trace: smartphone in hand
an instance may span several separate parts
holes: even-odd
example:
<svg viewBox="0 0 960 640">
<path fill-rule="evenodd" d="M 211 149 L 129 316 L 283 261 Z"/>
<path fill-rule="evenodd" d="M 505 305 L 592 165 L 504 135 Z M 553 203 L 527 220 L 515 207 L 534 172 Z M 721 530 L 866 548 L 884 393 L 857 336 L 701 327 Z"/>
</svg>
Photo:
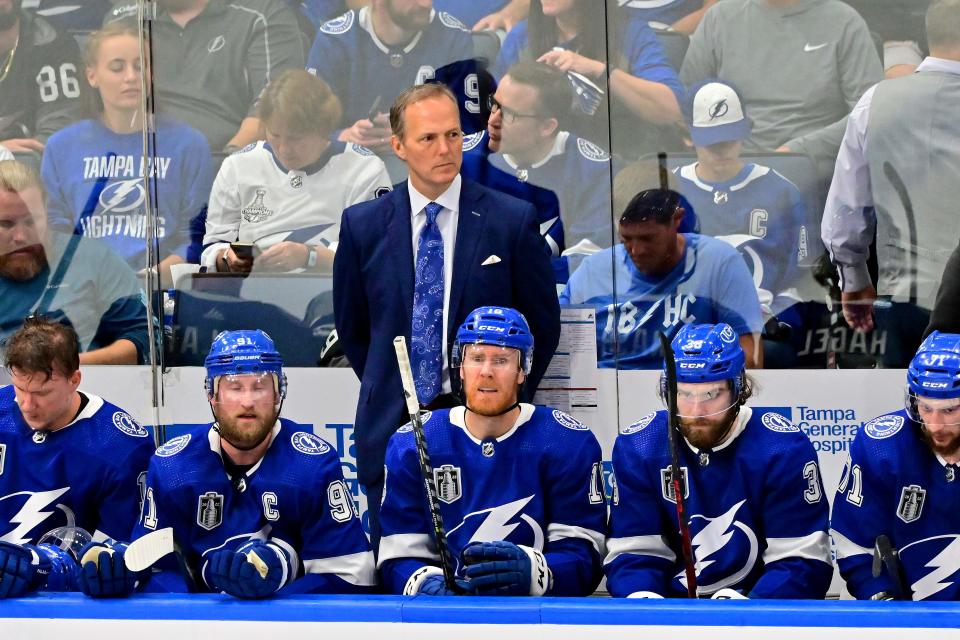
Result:
<svg viewBox="0 0 960 640">
<path fill-rule="evenodd" d="M 235 242 L 230 244 L 230 247 L 236 256 L 241 259 L 248 260 L 253 259 L 255 254 L 255 245 L 251 243 L 243 243 Z"/>
</svg>

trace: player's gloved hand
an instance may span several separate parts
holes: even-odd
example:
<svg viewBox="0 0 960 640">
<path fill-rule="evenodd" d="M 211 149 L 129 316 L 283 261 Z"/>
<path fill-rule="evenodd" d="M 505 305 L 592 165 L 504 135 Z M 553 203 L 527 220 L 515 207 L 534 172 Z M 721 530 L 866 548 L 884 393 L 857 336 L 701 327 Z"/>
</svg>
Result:
<svg viewBox="0 0 960 640">
<path fill-rule="evenodd" d="M 631 593 L 626 597 L 629 599 L 664 599 L 664 597 L 657 593 L 649 591 L 639 591 Z"/>
<path fill-rule="evenodd" d="M 891 601 L 895 600 L 894 596 L 888 592 L 882 591 L 874 595 L 869 598 L 870 600 L 879 601 Z"/>
<path fill-rule="evenodd" d="M 461 555 L 465 566 L 464 573 L 478 595 L 543 595 L 550 589 L 552 577 L 543 554 L 531 548 L 523 547 L 504 541 L 472 542 L 464 548 Z"/>
<path fill-rule="evenodd" d="M 472 595 L 474 591 L 473 587 L 469 582 L 458 579 L 455 581 L 460 591 L 453 591 L 448 588 L 443 575 L 430 575 L 422 581 L 417 592 L 419 594 L 435 596 L 464 595 Z"/>
<path fill-rule="evenodd" d="M 250 540 L 235 550 L 222 549 L 211 553 L 204 567 L 203 576 L 208 585 L 214 590 L 222 591 L 239 598 L 252 599 L 264 598 L 270 596 L 295 577 L 296 573 L 287 552 L 275 544 L 260 540 Z"/>
<path fill-rule="evenodd" d="M 730 588 L 723 588 L 716 592 L 711 597 L 711 599 L 749 599 L 748 596 L 744 595 L 738 591 Z"/>
<path fill-rule="evenodd" d="M 21 597 L 29 591 L 37 571 L 37 567 L 33 563 L 33 555 L 29 549 L 23 546 L 5 542 L 0 542 L 0 598 Z"/>
<path fill-rule="evenodd" d="M 83 547 L 81 553 L 80 588 L 86 595 L 97 598 L 108 597 L 127 597 L 133 592 L 146 572 L 137 573 L 126 568 L 125 555 L 128 545 L 111 539 L 101 542 L 92 542 Z"/>
</svg>

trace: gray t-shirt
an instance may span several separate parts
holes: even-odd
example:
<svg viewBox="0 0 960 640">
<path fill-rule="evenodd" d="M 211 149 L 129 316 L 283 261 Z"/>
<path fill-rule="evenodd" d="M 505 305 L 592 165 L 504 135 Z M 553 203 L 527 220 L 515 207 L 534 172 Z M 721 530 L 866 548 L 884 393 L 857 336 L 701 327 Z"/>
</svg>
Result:
<svg viewBox="0 0 960 640">
<path fill-rule="evenodd" d="M 752 136 L 746 145 L 748 149 L 773 150 L 786 143 L 794 152 L 805 153 L 818 162 L 835 158 L 843 135 L 846 116 L 865 90 L 883 78 L 880 59 L 865 22 L 852 8 L 836 0 L 799 0 L 788 8 L 771 8 L 762 0 L 723 0 L 709 9 L 692 37 L 681 72 L 681 79 L 688 87 L 708 78 L 718 78 L 735 85 L 754 124 Z"/>
</svg>

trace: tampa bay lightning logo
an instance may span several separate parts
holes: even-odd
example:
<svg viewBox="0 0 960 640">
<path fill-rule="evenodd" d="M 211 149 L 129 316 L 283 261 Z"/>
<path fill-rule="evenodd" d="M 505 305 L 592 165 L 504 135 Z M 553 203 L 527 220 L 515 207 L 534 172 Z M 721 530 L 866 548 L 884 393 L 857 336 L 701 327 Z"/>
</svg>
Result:
<svg viewBox="0 0 960 640">
<path fill-rule="evenodd" d="M 723 98 L 709 106 L 708 113 L 709 119 L 713 120 L 724 117 L 729 111 L 729 106 L 726 99 Z"/>
<path fill-rule="evenodd" d="M 875 439 L 884 439 L 892 436 L 899 432 L 904 423 L 904 417 L 897 415 L 885 415 L 876 418 L 867 423 L 864 428 L 868 436 Z"/>
<path fill-rule="evenodd" d="M 720 516 L 710 517 L 700 514 L 695 514 L 690 517 L 690 526 L 693 536 L 691 541 L 694 553 L 698 590 L 705 594 L 711 594 L 723 588 L 735 586 L 750 574 L 757 562 L 759 553 L 759 547 L 756 535 L 748 525 L 736 519 L 739 511 L 747 500 L 741 500 Z M 683 571 L 675 577 L 686 590 L 686 578 Z"/>
<path fill-rule="evenodd" d="M 910 586 L 914 600 L 924 600 L 936 595 L 939 600 L 957 600 L 960 596 L 960 535 L 948 534 L 921 539 L 901 547 L 899 554 L 908 577 L 912 582 Z"/>
<path fill-rule="evenodd" d="M 451 548 L 462 548 L 471 542 L 478 542 L 504 540 L 542 550 L 545 541 L 543 529 L 537 521 L 522 510 L 533 500 L 534 494 L 511 502 L 465 514 L 462 521 L 447 533 Z"/>
<path fill-rule="evenodd" d="M 304 432 L 296 432 L 291 437 L 291 443 L 296 450 L 308 455 L 321 455 L 330 451 L 330 446 L 320 438 L 312 433 Z"/>
<path fill-rule="evenodd" d="M 156 455 L 162 457 L 170 457 L 182 451 L 187 445 L 191 438 L 191 434 L 187 434 L 173 438 L 156 450 Z"/>
<path fill-rule="evenodd" d="M 15 544 L 26 544 L 37 538 L 44 532 L 60 526 L 76 526 L 76 518 L 74 512 L 66 505 L 57 501 L 71 490 L 69 486 L 62 488 L 36 492 L 20 491 L 4 496 L 0 496 L 0 513 L 12 514 L 6 522 L 0 522 L 0 541 Z M 7 522 L 13 526 L 10 530 L 4 531 Z M 18 510 L 14 511 L 17 501 L 21 502 Z"/>
<path fill-rule="evenodd" d="M 320 27 L 321 32 L 333 35 L 339 35 L 348 32 L 353 25 L 355 18 L 355 11 L 352 10 L 338 17 L 323 23 Z"/>
<path fill-rule="evenodd" d="M 467 152 L 477 147 L 485 138 L 486 133 L 485 131 L 482 131 L 467 135 L 464 135 L 462 145 L 463 152 Z"/>
<path fill-rule="evenodd" d="M 553 410 L 552 414 L 555 421 L 565 427 L 572 430 L 583 431 L 588 430 L 588 427 L 583 424 L 571 416 L 559 410 Z"/>
<path fill-rule="evenodd" d="M 397 429 L 397 433 L 409 433 L 413 431 L 413 427 L 412 423 L 406 423 L 406 424 Z M 432 416 L 432 411 L 426 411 L 421 414 L 421 424 L 426 425 L 429 421 Z"/>
<path fill-rule="evenodd" d="M 145 201 L 145 193 L 142 178 L 113 181 L 103 189 L 98 200 L 103 213 L 110 212 L 123 213 L 139 209 Z"/>
<path fill-rule="evenodd" d="M 763 425 L 772 431 L 781 433 L 796 432 L 800 429 L 794 425 L 781 414 L 773 412 L 767 412 L 760 418 Z"/>
<path fill-rule="evenodd" d="M 577 146 L 580 153 L 586 159 L 597 162 L 607 162 L 611 157 L 600 147 L 594 143 L 578 137 L 577 142 Z"/>
<path fill-rule="evenodd" d="M 117 429 L 128 435 L 135 437 L 148 437 L 148 431 L 140 425 L 128 414 L 121 411 L 113 413 L 112 422 Z"/>
<path fill-rule="evenodd" d="M 622 435 L 630 435 L 641 431 L 651 424 L 656 416 L 656 412 L 651 412 L 641 418 L 636 422 L 621 431 Z"/>
<path fill-rule="evenodd" d="M 371 156 L 375 155 L 373 151 L 368 148 L 361 145 L 355 143 L 351 143 L 351 147 L 353 151 L 359 155 L 364 156 Z"/>
</svg>

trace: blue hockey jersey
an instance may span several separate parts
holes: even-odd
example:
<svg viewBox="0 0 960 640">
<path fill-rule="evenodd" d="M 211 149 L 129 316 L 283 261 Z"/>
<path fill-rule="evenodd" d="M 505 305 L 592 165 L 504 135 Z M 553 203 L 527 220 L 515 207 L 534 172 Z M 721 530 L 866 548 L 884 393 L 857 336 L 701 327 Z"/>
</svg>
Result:
<svg viewBox="0 0 960 640">
<path fill-rule="evenodd" d="M 508 4 L 508 0 L 434 0 L 433 6 L 436 11 L 444 11 L 454 16 L 470 28 L 481 19 L 500 10 Z"/>
<path fill-rule="evenodd" d="M 378 39 L 373 31 L 368 6 L 356 11 L 350 11 L 321 25 L 308 56 L 307 69 L 324 80 L 341 100 L 344 112 L 343 123 L 347 127 L 373 113 L 387 113 L 395 97 L 407 87 L 436 79 L 447 84 L 459 98 L 462 124 L 467 134 L 481 129 L 481 101 L 477 69 L 473 61 L 473 39 L 461 22 L 447 13 L 433 11 L 429 25 L 405 47 L 390 47 Z"/>
<path fill-rule="evenodd" d="M 719 240 L 688 232 L 683 257 L 672 271 L 662 277 L 646 276 L 637 269 L 621 243 L 586 258 L 578 269 L 572 273 L 560 299 L 562 305 L 588 304 L 596 307 L 598 366 L 613 368 L 661 368 L 662 362 L 658 332 L 665 332 L 671 339 L 684 323 L 728 323 L 740 335 L 760 332 L 762 326 L 759 301 L 750 275 L 743 261 L 734 249 Z"/>
<path fill-rule="evenodd" d="M 0 541 L 18 544 L 36 544 L 42 535 L 58 527 L 78 526 L 99 537 L 127 538 L 135 524 L 148 463 L 154 448 L 151 433 L 120 408 L 94 395 L 86 394 L 88 403 L 70 424 L 53 432 L 36 432 L 27 425 L 15 401 L 13 386 L 5 386 L 0 389 Z"/>
<path fill-rule="evenodd" d="M 48 214 L 51 226 L 61 230 L 103 240 L 135 270 L 146 268 L 146 243 L 148 222 L 145 210 L 147 198 L 143 177 L 148 174 L 156 179 L 157 190 L 154 201 L 161 260 L 173 254 L 186 258 L 189 244 L 189 223 L 204 212 L 213 179 L 209 148 L 203 134 L 183 123 L 162 118 L 157 123 L 157 149 L 149 162 L 144 162 L 142 133 L 117 134 L 97 120 L 85 120 L 61 130 L 50 137 L 43 157 L 41 171 L 48 194 Z"/>
<path fill-rule="evenodd" d="M 541 232 L 551 249 L 557 283 L 564 284 L 569 274 L 566 258 L 559 255 L 569 246 L 587 239 L 598 247 L 610 246 L 612 237 L 610 156 L 597 145 L 567 132 L 560 132 L 550 153 L 535 165 L 521 165 L 508 155 L 490 153 L 486 131 L 464 138 L 462 174 L 485 185 L 534 204 L 537 209 Z"/>
<path fill-rule="evenodd" d="M 519 419 L 511 430 L 497 439 L 476 440 L 465 427 L 465 407 L 431 412 L 423 422 L 448 540 L 458 573 L 462 573 L 460 552 L 469 542 L 503 540 L 542 551 L 553 577 L 552 595 L 580 596 L 592 593 L 600 579 L 600 563 L 604 546 L 606 511 L 599 444 L 588 428 L 564 413 L 547 407 L 522 404 Z M 426 565 L 440 566 L 412 429 L 408 423 L 390 438 L 386 455 L 386 478 L 380 516 L 382 533 L 377 561 L 386 589 L 401 594 L 413 575 Z"/>
<path fill-rule="evenodd" d="M 920 426 L 912 421 L 905 410 L 881 416 L 867 423 L 856 435 L 833 504 L 831 531 L 836 547 L 838 565 L 850 592 L 857 598 L 866 599 L 882 591 L 895 593 L 891 576 L 885 571 L 875 579 L 871 573 L 874 543 L 879 535 L 887 535 L 899 555 L 903 573 L 914 600 L 960 600 L 960 474 L 957 464 L 948 464 L 933 452 L 923 438 Z"/>
<path fill-rule="evenodd" d="M 320 437 L 300 430 L 300 425 L 281 418 L 273 428 L 271 443 L 264 457 L 241 477 L 233 480 L 225 472 L 218 433 L 213 426 L 205 425 L 172 439 L 158 449 L 150 462 L 144 506 L 133 536 L 135 540 L 151 531 L 172 526 L 187 567 L 199 576 L 208 553 L 223 548 L 238 547 L 250 539 L 265 539 L 284 548 L 299 567 L 298 578 L 284 592 L 344 593 L 367 590 L 375 584 L 373 558 L 350 492 L 344 480 L 337 451 Z M 163 584 L 173 584 L 164 575 Z"/>
<path fill-rule="evenodd" d="M 681 437 L 678 442 L 684 502 L 688 514 L 699 595 L 706 596 L 724 588 L 738 589 L 753 598 L 824 598 L 832 575 L 827 527 L 828 501 L 823 492 L 815 450 L 808 438 L 782 415 L 743 407 L 729 438 L 711 451 L 697 451 Z M 622 431 L 614 444 L 612 485 L 611 532 L 604 567 L 610 594 L 621 597 L 643 590 L 665 596 L 685 597 L 687 592 L 670 466 L 666 411 L 649 414 Z"/>
<path fill-rule="evenodd" d="M 712 183 L 697 177 L 695 163 L 677 168 L 674 172 L 679 177 L 679 189 L 695 209 L 702 234 L 720 238 L 737 248 L 746 261 L 756 283 L 760 300 L 770 314 L 775 315 L 799 301 L 799 294 L 793 289 L 799 282 L 798 262 L 802 236 L 808 232 L 805 228 L 806 213 L 803 198 L 796 186 L 776 171 L 762 165 L 748 164 L 733 178 L 721 183 Z"/>
</svg>

